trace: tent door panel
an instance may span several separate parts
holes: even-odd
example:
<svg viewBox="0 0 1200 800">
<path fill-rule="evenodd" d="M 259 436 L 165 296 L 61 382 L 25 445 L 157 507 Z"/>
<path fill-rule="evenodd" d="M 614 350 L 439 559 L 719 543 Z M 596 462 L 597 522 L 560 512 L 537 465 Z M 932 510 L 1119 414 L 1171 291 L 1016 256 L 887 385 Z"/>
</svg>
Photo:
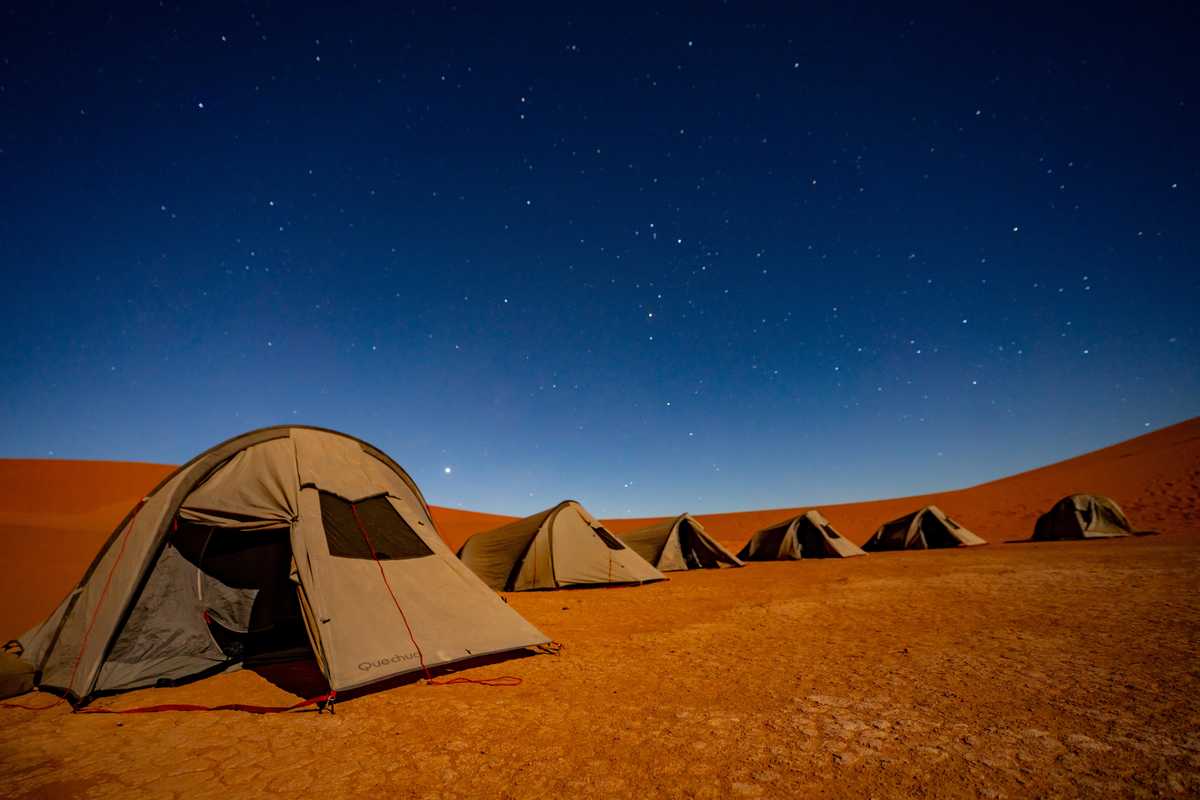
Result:
<svg viewBox="0 0 1200 800">
<path fill-rule="evenodd" d="M 412 514 L 401 501 L 388 495 L 389 513 L 351 514 L 352 525 L 379 557 L 361 558 L 347 537 L 329 536 L 323 523 L 318 489 L 305 487 L 300 494 L 300 516 L 294 536 L 295 556 L 308 619 L 322 667 L 332 689 L 341 691 L 442 664 L 546 641 L 460 563 L 424 520 Z M 413 547 L 404 530 L 413 530 L 429 555 L 410 556 Z M 399 515 L 406 526 L 387 531 L 391 515 Z"/>
<path fill-rule="evenodd" d="M 247 531 L 208 528 L 183 524 L 174 538 L 186 547 L 201 542 L 199 551 L 185 554 L 198 568 L 195 590 L 212 638 L 230 660 L 242 661 L 291 655 L 306 656 L 311 654 L 296 584 L 292 579 L 293 563 L 289 529 Z"/>
</svg>

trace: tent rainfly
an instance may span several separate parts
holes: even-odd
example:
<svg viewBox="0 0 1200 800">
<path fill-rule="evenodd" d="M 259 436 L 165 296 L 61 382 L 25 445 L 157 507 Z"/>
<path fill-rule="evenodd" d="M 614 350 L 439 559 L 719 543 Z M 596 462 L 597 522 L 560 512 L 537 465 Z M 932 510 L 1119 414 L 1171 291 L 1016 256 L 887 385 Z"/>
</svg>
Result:
<svg viewBox="0 0 1200 800">
<path fill-rule="evenodd" d="M 703 568 L 742 567 L 743 563 L 716 541 L 707 535 L 702 525 L 689 514 L 685 513 L 674 519 L 617 535 L 618 539 L 659 570 L 664 572 Z"/>
<path fill-rule="evenodd" d="M 1137 533 L 1117 503 L 1106 496 L 1086 494 L 1074 494 L 1061 499 L 1048 511 L 1038 518 L 1032 538 L 1038 540 L 1109 538 L 1129 536 Z"/>
<path fill-rule="evenodd" d="M 96 694 L 166 684 L 282 657 L 313 656 L 333 692 L 351 689 L 421 669 L 544 643 L 549 640 L 492 592 L 450 552 L 437 533 L 426 502 L 410 476 L 386 454 L 350 436 L 316 428 L 289 426 L 252 431 L 212 448 L 175 471 L 135 507 L 119 525 L 74 590 L 44 622 L 7 647 L 0 684 L 10 695 L 37 686 L 82 705 Z"/>
<path fill-rule="evenodd" d="M 755 533 L 740 551 L 739 558 L 748 561 L 793 560 L 815 558 L 840 558 L 866 555 L 863 550 L 839 534 L 817 510 L 810 510 L 802 514 L 785 520 Z"/>
<path fill-rule="evenodd" d="M 986 545 L 986 541 L 953 520 L 937 507 L 931 505 L 882 525 L 863 546 L 863 550 L 869 551 L 939 549 L 952 547 Z"/>
<path fill-rule="evenodd" d="M 516 591 L 610 584 L 637 584 L 666 579 L 661 573 L 619 540 L 577 502 L 566 500 L 552 508 L 493 530 L 476 534 L 469 538 L 458 551 L 459 558 L 487 585 L 497 591 Z"/>
</svg>

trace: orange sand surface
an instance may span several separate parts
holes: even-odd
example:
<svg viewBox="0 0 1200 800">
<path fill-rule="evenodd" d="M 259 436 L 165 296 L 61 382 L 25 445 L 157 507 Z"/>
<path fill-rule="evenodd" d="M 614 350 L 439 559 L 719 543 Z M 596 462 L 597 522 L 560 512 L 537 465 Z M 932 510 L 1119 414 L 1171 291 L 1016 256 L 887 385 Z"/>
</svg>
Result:
<svg viewBox="0 0 1200 800">
<path fill-rule="evenodd" d="M 462 671 L 470 677 L 509 673 L 525 680 L 520 687 L 400 685 L 339 703 L 337 713 L 255 716 L 234 712 L 74 717 L 61 705 L 42 713 L 0 709 L 0 797 L 242 797 L 259 796 L 532 797 L 537 796 L 848 797 L 1200 796 L 1200 420 L 1193 420 L 1085 456 L 973 488 L 913 498 L 820 507 L 842 532 L 861 543 L 880 522 L 934 501 L 994 545 L 961 550 L 878 554 L 847 560 L 754 564 L 742 570 L 671 574 L 671 581 L 642 587 L 507 595 L 513 607 L 565 647 L 560 656 L 537 655 Z M 90 462 L 0 461 L 0 638 L 16 634 L 45 615 L 77 579 L 113 526 L 170 467 Z M 1071 491 L 1095 491 L 1117 498 L 1138 527 L 1159 529 L 1161 537 L 1003 546 L 1002 540 L 1027 537 L 1038 512 Z M 243 671 L 169 689 L 150 689 L 97 700 L 95 706 L 117 708 L 172 702 L 287 704 L 313 688 L 291 674 Z M 710 533 L 737 547 L 755 529 L 794 512 L 783 509 L 702 516 Z M 451 545 L 508 518 L 437 508 L 435 518 Z M 615 520 L 611 527 L 626 530 L 640 521 Z"/>
</svg>

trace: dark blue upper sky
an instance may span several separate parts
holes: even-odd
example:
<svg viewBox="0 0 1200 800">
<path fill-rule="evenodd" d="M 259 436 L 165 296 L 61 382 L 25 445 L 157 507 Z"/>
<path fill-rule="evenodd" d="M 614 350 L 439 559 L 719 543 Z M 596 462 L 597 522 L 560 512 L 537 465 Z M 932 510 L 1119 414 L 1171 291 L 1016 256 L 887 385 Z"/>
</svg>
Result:
<svg viewBox="0 0 1200 800">
<path fill-rule="evenodd" d="M 0 20 L 0 455 L 183 461 L 217 441 L 254 427 L 294 421 L 337 428 L 374 442 L 409 468 L 432 502 L 523 514 L 572 496 L 602 515 L 728 510 L 887 496 L 965 485 L 1095 448 L 1194 415 L 1200 407 L 1200 106 L 1195 5 L 1114 10 L 953 6 L 891 11 L 844 3 L 806 9 L 698 3 L 569 14 L 554 4 L 501 14 L 493 4 L 442 10 L 357 5 L 304 11 L 296 4 L 31 4 L 9 5 Z"/>
</svg>

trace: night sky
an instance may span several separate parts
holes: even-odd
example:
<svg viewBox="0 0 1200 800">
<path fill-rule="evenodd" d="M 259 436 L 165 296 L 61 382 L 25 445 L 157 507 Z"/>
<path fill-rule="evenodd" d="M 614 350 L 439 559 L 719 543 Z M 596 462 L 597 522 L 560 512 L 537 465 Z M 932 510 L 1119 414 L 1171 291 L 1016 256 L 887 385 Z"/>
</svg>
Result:
<svg viewBox="0 0 1200 800">
<path fill-rule="evenodd" d="M 1077 454 L 1190 417 L 1200 411 L 1200 20 L 1189 6 L 1056 11 L 1053 4 L 979 12 L 968 4 L 890 11 L 843 3 L 786 14 L 783 5 L 694 4 L 567 15 L 557 4 L 503 15 L 493 7 L 300 9 L 298 4 L 100 4 L 8 3 L 0 19 L 0 455 L 179 462 L 241 431 L 284 422 L 334 427 L 375 443 L 408 468 L 433 503 L 524 515 L 572 496 L 602 516 L 706 512 L 872 498 L 963 486 Z"/>
</svg>

